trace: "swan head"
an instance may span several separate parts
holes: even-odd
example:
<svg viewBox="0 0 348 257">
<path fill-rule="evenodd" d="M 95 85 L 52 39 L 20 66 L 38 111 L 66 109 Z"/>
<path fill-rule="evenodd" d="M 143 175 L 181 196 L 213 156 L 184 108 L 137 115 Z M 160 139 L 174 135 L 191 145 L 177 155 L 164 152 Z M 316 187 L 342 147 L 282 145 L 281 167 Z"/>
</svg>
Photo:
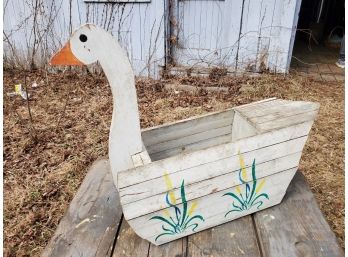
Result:
<svg viewBox="0 0 348 257">
<path fill-rule="evenodd" d="M 76 66 L 92 64 L 98 60 L 97 58 L 96 47 L 98 44 L 98 36 L 103 30 L 99 28 L 92 24 L 86 24 L 74 31 L 69 40 L 62 49 L 61 49 L 51 58 L 50 63 L 52 65 L 76 65 Z"/>
</svg>

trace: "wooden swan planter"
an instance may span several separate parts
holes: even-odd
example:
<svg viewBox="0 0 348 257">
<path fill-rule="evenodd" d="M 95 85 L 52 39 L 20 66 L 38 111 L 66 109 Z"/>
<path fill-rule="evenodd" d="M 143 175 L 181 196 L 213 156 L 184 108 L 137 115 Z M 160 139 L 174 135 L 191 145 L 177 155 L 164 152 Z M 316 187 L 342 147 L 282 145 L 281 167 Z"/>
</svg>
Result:
<svg viewBox="0 0 348 257">
<path fill-rule="evenodd" d="M 51 59 L 51 64 L 60 65 L 79 65 L 99 61 L 110 83 L 114 100 L 114 109 L 110 131 L 109 154 L 112 173 L 119 193 L 124 215 L 129 224 L 139 236 L 157 245 L 221 224 L 280 203 L 298 167 L 302 151 L 320 104 L 308 102 L 296 102 L 277 99 L 270 99 L 199 117 L 140 131 L 139 118 L 133 72 L 127 57 L 118 44 L 107 32 L 89 23 L 75 31 L 67 45 Z"/>
</svg>

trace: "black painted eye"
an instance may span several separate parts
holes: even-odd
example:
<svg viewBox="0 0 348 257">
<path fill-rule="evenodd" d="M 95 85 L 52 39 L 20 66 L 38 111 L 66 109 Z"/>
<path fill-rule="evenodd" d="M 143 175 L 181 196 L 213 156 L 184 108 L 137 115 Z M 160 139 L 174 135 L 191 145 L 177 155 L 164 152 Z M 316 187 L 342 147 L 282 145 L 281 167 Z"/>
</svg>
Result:
<svg viewBox="0 0 348 257">
<path fill-rule="evenodd" d="M 80 41 L 82 42 L 86 42 L 87 40 L 87 36 L 85 34 L 81 34 L 79 37 Z"/>
</svg>

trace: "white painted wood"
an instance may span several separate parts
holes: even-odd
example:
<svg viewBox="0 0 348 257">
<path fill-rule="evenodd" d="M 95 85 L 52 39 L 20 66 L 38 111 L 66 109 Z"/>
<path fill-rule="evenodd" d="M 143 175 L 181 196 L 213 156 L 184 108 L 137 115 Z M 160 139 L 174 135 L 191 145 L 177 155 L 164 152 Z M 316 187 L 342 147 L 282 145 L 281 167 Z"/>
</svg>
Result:
<svg viewBox="0 0 348 257">
<path fill-rule="evenodd" d="M 136 155 L 131 156 L 133 162 L 133 166 L 136 167 L 142 166 L 143 164 L 142 157 L 141 159 L 140 153 L 138 154 L 134 154 Z"/>
<path fill-rule="evenodd" d="M 244 153 L 264 147 L 308 135 L 312 122 L 310 121 L 288 128 L 284 128 L 244 139 L 232 143 L 228 143 L 189 153 L 177 155 L 166 159 L 153 162 L 145 166 L 121 172 L 118 175 L 119 180 L 118 188 L 123 188 L 144 181 L 163 176 L 163 171 L 167 171 L 169 174 L 174 173 L 180 170 L 186 169 L 225 158 L 238 154 L 239 150 L 242 154 Z"/>
<path fill-rule="evenodd" d="M 316 116 L 317 116 L 318 110 L 310 112 L 309 112 L 290 117 L 281 118 L 274 121 L 270 121 L 258 124 L 256 124 L 256 126 L 260 132 L 264 132 L 281 128 L 288 126 L 291 124 L 300 124 L 305 121 L 312 120 L 312 124 Z"/>
<path fill-rule="evenodd" d="M 147 151 L 145 150 L 146 151 L 142 151 L 140 154 L 140 156 L 144 165 L 147 164 L 151 163 L 151 159 Z M 145 147 L 142 148 L 145 149 Z"/>
<path fill-rule="evenodd" d="M 180 65 L 195 67 L 230 66 L 235 66 L 235 57 L 237 53 L 236 43 L 238 42 L 240 18 L 242 7 L 242 0 L 236 1 L 179 1 L 178 16 L 178 24 L 179 28 L 178 43 L 175 49 L 175 60 Z"/>
<path fill-rule="evenodd" d="M 168 141 L 173 140 L 197 133 L 205 132 L 205 131 L 230 125 L 232 124 L 234 110 L 227 110 L 225 111 L 217 112 L 182 120 L 180 121 L 169 123 L 152 128 L 146 129 L 142 132 L 142 136 L 144 143 L 147 147 Z"/>
<path fill-rule="evenodd" d="M 295 0 L 283 1 L 277 0 L 275 5 L 273 23 L 271 33 L 271 37 L 269 49 L 268 64 L 269 69 L 274 72 L 283 73 L 288 72 L 289 67 L 292 53 L 293 43 L 293 39 L 295 35 L 296 31 L 300 4 L 301 4 L 301 0 Z"/>
<path fill-rule="evenodd" d="M 138 234 L 155 244 L 161 244 L 194 232 L 199 225 L 195 219 L 204 223 L 199 230 L 223 223 L 238 216 L 227 217 L 228 213 L 239 212 L 245 214 L 279 203 L 283 196 L 290 181 L 297 169 L 300 156 L 313 121 L 318 111 L 318 104 L 309 105 L 303 102 L 295 103 L 279 100 L 271 100 L 189 120 L 145 131 L 148 137 L 149 154 L 142 140 L 133 71 L 126 54 L 115 39 L 107 31 L 87 23 L 74 32 L 66 46 L 52 58 L 51 64 L 60 65 L 81 63 L 87 65 L 98 61 L 103 69 L 109 81 L 114 101 L 114 107 L 110 131 L 109 148 L 111 170 L 116 187 L 120 192 L 120 199 L 123 209 L 124 217 Z M 261 111 L 255 120 L 249 118 L 251 108 Z M 172 219 L 169 209 L 175 209 L 176 222 Z M 268 185 L 266 193 L 262 190 L 266 180 Z M 227 203 L 225 194 L 234 198 Z M 264 205 L 261 197 L 270 202 Z M 240 187 L 245 188 L 245 196 L 241 191 Z M 160 180 L 164 180 L 165 188 L 161 185 Z M 245 155 L 249 163 L 245 166 Z M 160 212 L 168 218 L 158 216 Z M 247 167 L 252 170 L 248 176 Z M 225 191 L 234 189 L 236 193 Z M 272 111 L 267 113 L 268 106 Z M 157 137 L 155 141 L 149 137 Z M 166 223 L 159 226 L 160 221 Z M 234 200 L 238 201 L 236 206 Z"/>
<path fill-rule="evenodd" d="M 133 70 L 125 52 L 111 35 L 104 30 L 92 24 L 87 24 L 82 26 L 73 33 L 68 43 L 70 54 L 81 63 L 87 65 L 98 61 L 108 79 L 111 89 L 113 97 L 113 111 L 109 139 L 109 157 L 111 169 L 115 184 L 117 188 L 117 173 L 143 164 L 141 157 L 139 155 L 143 150 L 143 145 L 141 137 L 137 98 Z M 68 54 L 62 50 L 52 58 L 52 64 L 70 64 L 63 62 L 57 61 L 61 55 Z M 81 41 L 81 36 L 85 36 L 85 40 Z"/>
<path fill-rule="evenodd" d="M 205 221 L 203 222 L 198 222 L 199 226 L 197 227 L 196 232 L 221 224 L 257 211 L 257 208 L 252 208 L 246 211 L 232 213 L 229 217 L 224 217 L 225 213 L 231 209 L 232 200 L 227 196 L 222 196 L 228 192 L 234 192 L 235 188 L 231 188 L 220 192 L 211 194 L 199 199 L 197 202 L 198 207 L 194 213 L 199 213 L 204 217 Z M 163 215 L 162 211 L 154 213 L 151 213 L 128 221 L 131 227 L 136 228 L 136 233 L 140 236 L 147 239 L 157 245 L 162 244 L 193 233 L 190 229 L 182 233 L 160 237 L 156 242 L 155 239 L 163 231 L 162 226 L 164 224 L 156 220 L 150 220 L 150 218 L 156 215 Z M 259 210 L 278 204 L 283 197 L 290 182 L 296 171 L 296 168 L 278 173 L 266 178 L 265 187 L 264 185 L 265 191 L 269 196 L 269 201 L 265 200 L 264 203 Z M 168 210 L 172 216 L 175 215 L 172 210 Z M 179 208 L 182 208 L 182 205 L 178 205 Z M 192 202 L 188 202 L 189 206 Z"/>
<path fill-rule="evenodd" d="M 213 191 L 220 191 L 223 189 L 234 186 L 238 180 L 238 173 L 240 168 L 239 163 L 238 156 L 233 156 L 232 158 L 228 158 L 215 162 L 170 174 L 170 176 L 175 192 L 179 192 L 180 186 L 183 178 L 185 178 L 185 183 L 186 193 L 192 199 L 209 194 Z M 301 151 L 296 153 L 296 147 L 287 152 L 284 145 L 282 148 L 269 146 L 266 150 L 274 152 L 273 160 L 261 149 L 244 154 L 243 156 L 248 168 L 249 168 L 255 157 L 258 169 L 257 174 L 257 178 L 259 178 L 270 175 L 272 172 L 276 173 L 286 169 L 297 167 L 301 156 Z M 136 184 L 120 190 L 119 192 L 122 198 L 122 204 L 128 204 L 167 192 L 168 188 L 164 182 L 165 180 L 163 176 L 162 177 Z M 236 180 L 226 181 L 226 178 L 231 177 L 231 174 Z M 195 191 L 201 187 L 205 189 L 203 190 Z M 204 170 L 206 174 L 202 176 L 202 170 Z M 155 183 L 156 187 L 152 187 Z M 181 194 L 175 194 L 178 196 Z"/>
<path fill-rule="evenodd" d="M 258 49 L 260 39 L 260 22 L 262 22 L 261 9 L 261 5 L 264 0 L 244 0 L 244 5 L 243 14 L 241 22 L 241 32 L 239 45 L 238 52 L 238 56 L 236 68 L 238 70 L 245 70 L 252 71 L 256 72 L 256 63 L 257 59 Z"/>
<path fill-rule="evenodd" d="M 238 110 L 239 111 L 245 108 L 250 108 L 248 107 L 253 106 L 257 105 L 258 106 L 264 103 L 273 101 L 277 100 L 277 101 L 281 100 L 276 98 L 277 97 L 271 97 L 273 98 L 269 98 L 254 102 L 240 106 L 234 107 L 234 110 Z"/>
<path fill-rule="evenodd" d="M 40 2 L 40 11 L 35 15 L 35 6 L 34 1 L 8 0 L 4 2 L 4 57 L 5 65 L 12 67 L 24 67 L 29 68 L 32 62 L 38 67 L 45 67 L 51 54 L 60 48 L 75 27 L 87 22 L 93 23 L 112 33 L 127 51 L 136 75 L 158 77 L 167 55 L 166 51 L 171 45 L 165 45 L 167 40 L 169 19 L 168 12 L 168 3 L 160 0 L 117 0 L 110 2 L 103 0 L 91 1 L 79 0 L 75 1 L 51 0 Z M 207 67 L 216 67 L 227 68 L 232 71 L 237 68 L 244 70 L 260 71 L 267 68 L 279 72 L 286 72 L 291 56 L 297 21 L 300 0 L 283 1 L 277 0 L 245 0 L 229 1 L 178 1 L 177 17 L 174 25 L 179 34 L 177 40 L 173 40 L 174 48 L 174 62 L 179 66 L 200 68 Z M 36 25 L 36 40 L 33 34 L 34 24 Z M 40 22 L 34 22 L 34 17 Z"/>
<path fill-rule="evenodd" d="M 248 111 L 253 112 L 251 111 L 267 110 L 272 107 L 274 106 L 278 106 L 283 104 L 287 101 L 286 100 L 274 98 L 271 98 L 271 100 L 258 102 L 254 104 L 253 103 L 236 107 L 232 108 L 235 110 L 241 113 L 248 112 Z"/>
<path fill-rule="evenodd" d="M 294 102 L 292 101 L 280 100 L 276 100 L 278 101 L 273 101 L 271 105 L 271 103 L 265 103 L 262 105 L 258 105 L 257 107 L 253 108 L 238 109 L 239 112 L 249 119 L 255 118 L 256 117 L 260 117 L 276 113 L 284 115 L 284 116 L 288 114 L 288 112 L 300 112 L 319 109 L 319 104 L 310 102 L 298 101 Z"/>
<path fill-rule="evenodd" d="M 187 201 L 200 197 L 208 195 L 215 189 L 219 192 L 225 188 L 231 187 L 236 184 L 230 185 L 229 181 L 225 181 L 225 178 L 220 179 L 215 183 L 211 177 L 207 176 L 208 170 L 203 166 L 199 166 L 199 170 L 195 172 L 199 180 L 206 181 L 206 183 L 202 182 L 195 186 L 185 186 L 186 197 Z M 124 215 L 127 219 L 131 219 L 162 209 L 161 207 L 164 203 L 165 196 L 167 192 L 165 192 L 153 195 L 144 199 L 135 201 L 127 204 L 123 202 L 123 198 L 121 195 L 121 201 L 123 208 Z M 283 156 L 288 153 L 290 154 L 303 151 L 302 149 L 308 137 L 302 137 L 270 147 L 267 147 L 258 152 L 259 153 L 252 158 L 260 159 L 266 161 L 270 161 L 279 156 Z M 175 180 L 171 177 L 174 189 L 175 187 L 179 188 L 173 191 L 178 198 L 180 195 L 180 185 L 184 179 L 186 185 L 192 184 L 188 177 L 184 176 Z M 227 165 L 221 169 L 226 172 L 226 169 L 230 170 L 230 173 L 239 172 L 239 163 L 238 158 L 231 158 L 231 170 Z M 220 168 L 218 163 L 210 167 L 211 170 L 216 171 L 216 168 Z M 276 171 L 275 167 L 272 167 L 271 171 L 268 171 L 272 174 Z M 298 163 L 295 165 L 286 168 L 290 168 L 297 167 Z M 136 193 L 143 191 L 139 187 Z M 177 204 L 181 203 L 181 199 L 177 199 Z M 207 187 L 207 185 L 211 185 L 211 190 Z M 165 183 L 164 179 L 162 177 L 162 183 Z M 213 176 L 219 175 L 217 172 Z M 239 182 L 237 180 L 231 183 Z M 194 172 L 191 169 L 190 172 Z M 142 189 L 146 191 L 146 188 Z M 157 188 L 158 183 L 156 183 Z"/>
<path fill-rule="evenodd" d="M 292 124 L 299 124 L 303 122 L 308 121 L 314 120 L 319 110 L 319 103 L 314 103 L 301 101 L 295 102 L 277 99 L 277 100 L 260 103 L 260 104 L 256 106 L 252 106 L 241 108 L 235 108 L 236 112 L 235 116 L 237 116 L 237 113 L 242 115 L 258 132 L 258 133 L 262 133 L 267 131 L 289 126 Z"/>
<path fill-rule="evenodd" d="M 160 76 L 160 67 L 164 65 L 165 45 L 164 25 L 165 25 L 163 0 L 152 0 L 148 3 L 87 3 L 82 0 L 71 1 L 59 0 L 40 1 L 40 10 L 37 14 L 37 24 L 36 31 L 37 35 L 35 48 L 37 48 L 33 57 L 36 67 L 45 68 L 52 53 L 58 51 L 74 29 L 87 22 L 92 23 L 110 32 L 127 51 L 136 75 L 149 76 L 156 78 Z M 32 57 L 34 44 L 33 25 L 35 1 L 10 0 L 4 3 L 4 37 L 4 49 L 5 65 L 29 68 Z"/>
<path fill-rule="evenodd" d="M 171 140 L 147 147 L 149 154 L 155 153 L 179 147 L 184 147 L 184 146 L 198 142 L 209 139 L 214 138 L 225 135 L 231 134 L 232 126 L 233 125 L 229 125 L 217 128 L 198 133 L 195 133 L 187 136 L 179 137 L 176 139 Z"/>
<path fill-rule="evenodd" d="M 257 134 L 257 131 L 255 127 L 247 120 L 241 116 L 239 112 L 236 112 L 234 116 L 234 119 L 232 128 L 231 141 L 234 142 L 239 140 L 243 138 L 253 136 Z"/>
<path fill-rule="evenodd" d="M 161 244 L 192 233 L 226 222 L 224 214 L 232 207 L 233 197 L 229 205 L 224 205 L 223 195 L 230 190 L 242 194 L 240 187 L 244 188 L 253 186 L 253 191 L 261 194 L 259 185 L 267 181 L 271 181 L 265 202 L 270 201 L 262 207 L 272 206 L 280 202 L 298 166 L 302 151 L 314 119 L 318 111 L 319 105 L 314 103 L 302 102 L 294 102 L 278 99 L 269 99 L 261 102 L 233 108 L 229 112 L 234 113 L 232 125 L 221 127 L 221 121 L 225 121 L 227 112 L 199 118 L 197 122 L 200 131 L 209 125 L 209 130 L 199 132 L 189 129 L 195 120 L 190 120 L 169 126 L 164 126 L 143 132 L 152 136 L 163 135 L 157 142 L 152 140 L 148 137 L 150 153 L 153 162 L 148 164 L 118 173 L 118 185 L 125 218 L 134 229 L 136 233 L 155 244 Z M 161 218 L 176 219 L 174 215 L 185 215 L 189 213 L 193 216 L 197 214 L 204 216 L 204 222 L 199 217 L 191 226 L 198 228 L 193 231 L 184 226 L 185 222 L 179 223 L 171 230 L 168 223 Z M 203 148 L 199 147 L 199 142 L 218 141 L 220 133 L 228 133 L 225 141 Z M 254 160 L 257 172 L 254 180 L 251 174 L 251 165 Z M 242 172 L 241 156 L 246 164 L 244 169 L 249 170 L 249 177 Z M 219 117 L 220 121 L 211 126 L 213 117 Z M 181 147 L 186 149 L 190 146 L 194 147 L 184 154 Z M 232 219 L 242 216 L 233 212 Z M 249 213 L 249 207 L 245 210 L 241 210 L 245 215 Z M 174 211 L 175 207 L 181 209 L 180 213 Z M 150 218 L 160 215 L 155 220 Z M 175 137 L 176 132 L 181 135 Z M 180 128 L 185 132 L 180 132 Z"/>
<path fill-rule="evenodd" d="M 160 152 L 155 153 L 151 155 L 151 159 L 154 161 L 161 160 L 167 158 L 168 158 L 181 154 L 187 154 L 191 152 L 198 151 L 205 149 L 223 144 L 230 142 L 231 138 L 231 134 L 226 134 L 228 135 L 224 135 L 200 141 L 192 144 L 186 145 L 183 147 L 181 147 L 170 149 Z"/>
</svg>

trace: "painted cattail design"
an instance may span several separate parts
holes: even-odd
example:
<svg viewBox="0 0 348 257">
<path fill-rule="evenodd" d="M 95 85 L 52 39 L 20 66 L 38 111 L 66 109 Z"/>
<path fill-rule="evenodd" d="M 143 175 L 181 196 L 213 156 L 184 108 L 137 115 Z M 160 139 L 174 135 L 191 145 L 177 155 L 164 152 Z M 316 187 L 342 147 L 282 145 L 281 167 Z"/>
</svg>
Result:
<svg viewBox="0 0 348 257">
<path fill-rule="evenodd" d="M 258 210 L 263 204 L 263 198 L 269 199 L 268 194 L 264 193 L 260 193 L 264 186 L 266 181 L 264 177 L 259 183 L 256 177 L 256 169 L 255 158 L 253 161 L 251 169 L 252 170 L 251 174 L 252 178 L 251 177 L 252 182 L 248 182 L 248 176 L 243 156 L 239 153 L 239 159 L 240 163 L 239 178 L 241 185 L 237 185 L 235 188 L 235 193 L 231 192 L 226 193 L 222 196 L 229 196 L 233 198 L 232 207 L 225 215 L 226 218 L 230 213 L 235 212 L 241 212 L 250 209 L 255 206 Z"/>
<path fill-rule="evenodd" d="M 195 229 L 199 226 L 199 222 L 204 220 L 203 216 L 199 215 L 198 214 L 194 215 L 198 205 L 196 201 L 191 201 L 189 205 L 186 199 L 185 190 L 184 180 L 182 180 L 180 191 L 180 196 L 182 204 L 181 206 L 177 206 L 177 200 L 173 188 L 173 184 L 168 174 L 165 171 L 164 178 L 165 182 L 168 190 L 165 198 L 165 202 L 168 208 L 162 210 L 163 215 L 159 216 L 154 216 L 149 220 L 160 220 L 162 223 L 162 229 L 163 233 L 160 233 L 155 239 L 156 242 L 160 237 L 173 235 L 183 233 L 189 230 L 195 232 Z"/>
</svg>

